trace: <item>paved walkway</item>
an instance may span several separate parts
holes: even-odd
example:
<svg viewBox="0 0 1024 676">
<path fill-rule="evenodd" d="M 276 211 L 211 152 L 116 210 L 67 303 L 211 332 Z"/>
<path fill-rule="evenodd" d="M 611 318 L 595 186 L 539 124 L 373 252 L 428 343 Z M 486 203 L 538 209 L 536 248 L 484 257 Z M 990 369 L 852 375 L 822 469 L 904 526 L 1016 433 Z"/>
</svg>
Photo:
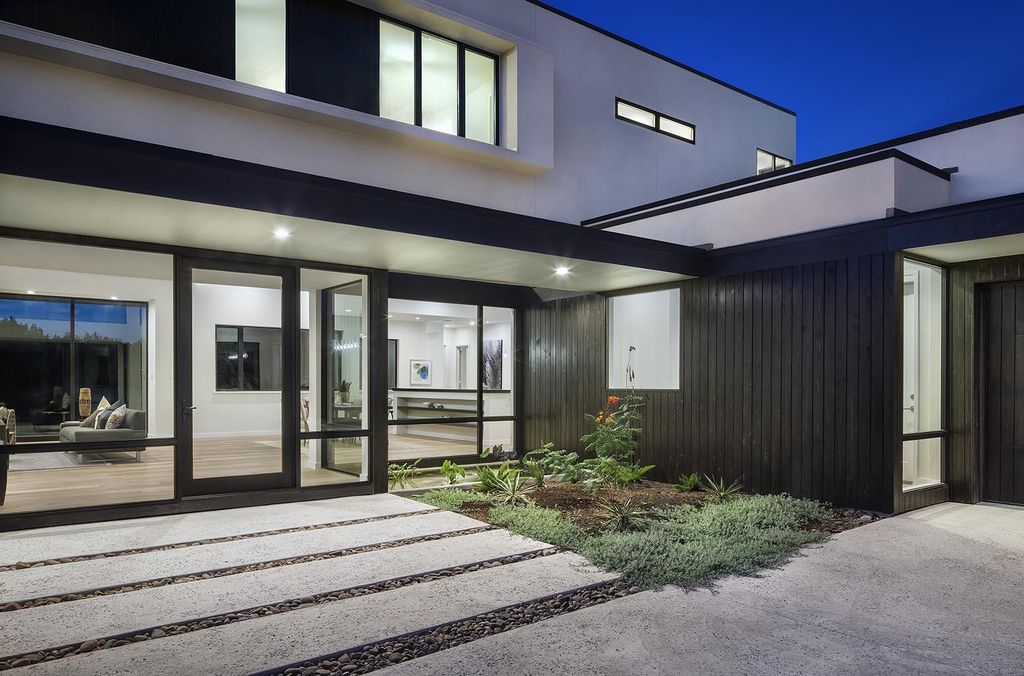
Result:
<svg viewBox="0 0 1024 676">
<path fill-rule="evenodd" d="M 249 674 L 273 669 L 611 579 L 576 556 L 453 513 L 436 510 L 398 496 L 380 495 L 0 534 L 0 670 L 17 665 L 14 674 Z"/>
<path fill-rule="evenodd" d="M 13 674 L 248 674 L 270 671 L 347 673 L 344 663 L 301 664 L 367 645 L 393 656 L 394 638 L 471 618 L 488 636 L 385 669 L 394 676 L 418 674 L 882 674 L 1024 674 L 1024 508 L 945 505 L 882 521 L 842 534 L 762 579 L 728 578 L 713 592 L 670 589 L 633 595 L 576 610 L 568 600 L 590 598 L 578 589 L 612 579 L 576 556 L 463 517 L 395 496 L 382 495 L 0 534 L 0 670 L 16 666 Z M 555 617 L 507 631 L 493 610 L 551 607 Z"/>
<path fill-rule="evenodd" d="M 498 674 L 695 674 L 706 676 L 721 674 L 901 674 L 1024 674 L 1024 507 L 946 504 L 878 522 L 841 534 L 761 579 L 729 578 L 713 592 L 671 589 L 638 594 L 468 644 L 387 669 L 387 676 Z"/>
</svg>

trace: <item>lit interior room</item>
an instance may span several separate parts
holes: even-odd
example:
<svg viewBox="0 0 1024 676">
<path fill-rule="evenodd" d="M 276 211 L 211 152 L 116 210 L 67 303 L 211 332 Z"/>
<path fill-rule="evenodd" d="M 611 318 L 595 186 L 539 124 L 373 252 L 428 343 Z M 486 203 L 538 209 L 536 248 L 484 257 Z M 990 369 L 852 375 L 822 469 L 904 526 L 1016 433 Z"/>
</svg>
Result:
<svg viewBox="0 0 1024 676">
<path fill-rule="evenodd" d="M 484 449 L 512 450 L 513 431 L 514 313 L 512 309 L 392 298 L 389 302 L 388 364 L 389 368 L 389 461 L 399 463 L 421 460 L 426 467 L 445 459 L 475 460 Z"/>
</svg>

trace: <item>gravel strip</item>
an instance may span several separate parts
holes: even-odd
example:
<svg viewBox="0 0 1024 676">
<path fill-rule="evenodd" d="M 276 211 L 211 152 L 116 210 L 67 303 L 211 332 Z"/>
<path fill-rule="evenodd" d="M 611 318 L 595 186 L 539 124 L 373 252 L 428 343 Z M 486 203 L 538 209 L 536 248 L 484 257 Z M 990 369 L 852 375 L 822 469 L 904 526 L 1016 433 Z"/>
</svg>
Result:
<svg viewBox="0 0 1024 676">
<path fill-rule="evenodd" d="M 164 637 L 198 631 L 209 628 L 287 612 L 342 600 L 396 589 L 408 586 L 557 554 L 557 548 L 549 547 L 523 553 L 406 576 L 369 584 L 332 591 L 178 623 L 170 624 L 43 650 L 0 658 L 0 671 L 23 667 L 38 663 Z"/>
<path fill-rule="evenodd" d="M 0 604 L 0 613 L 85 599 L 131 592 L 143 589 L 210 579 L 243 573 L 342 557 L 405 546 L 417 543 L 470 535 L 498 529 L 490 524 L 477 527 L 413 537 L 403 539 L 273 560 L 238 566 L 233 566 L 176 576 L 153 579 L 127 584 L 10 602 Z"/>
<path fill-rule="evenodd" d="M 136 548 L 78 556 L 64 557 L 28 562 L 17 562 L 13 564 L 0 566 L 0 572 L 22 569 L 101 559 L 212 544 L 305 531 L 309 531 L 368 523 L 433 513 L 440 510 L 430 509 L 378 516 L 286 528 L 282 529 L 249 533 L 185 542 Z"/>
<path fill-rule="evenodd" d="M 368 644 L 311 660 L 261 672 L 255 676 L 323 676 L 368 673 L 503 632 L 626 596 L 641 591 L 620 580 L 613 580 L 518 604 L 417 632 Z"/>
</svg>

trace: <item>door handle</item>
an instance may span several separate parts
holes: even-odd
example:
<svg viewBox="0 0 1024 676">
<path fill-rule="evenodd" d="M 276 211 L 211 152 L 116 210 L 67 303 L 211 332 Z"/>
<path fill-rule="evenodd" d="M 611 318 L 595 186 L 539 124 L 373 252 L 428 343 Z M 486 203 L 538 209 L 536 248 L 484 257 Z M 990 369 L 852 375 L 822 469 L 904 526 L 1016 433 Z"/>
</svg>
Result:
<svg viewBox="0 0 1024 676">
<path fill-rule="evenodd" d="M 912 405 L 908 407 L 903 407 L 903 410 L 906 411 L 914 411 L 915 409 L 916 408 Z"/>
<path fill-rule="evenodd" d="M 197 410 L 198 407 L 195 405 L 189 405 L 186 399 L 182 399 L 181 404 L 181 419 L 184 420 L 191 415 L 193 411 Z"/>
</svg>

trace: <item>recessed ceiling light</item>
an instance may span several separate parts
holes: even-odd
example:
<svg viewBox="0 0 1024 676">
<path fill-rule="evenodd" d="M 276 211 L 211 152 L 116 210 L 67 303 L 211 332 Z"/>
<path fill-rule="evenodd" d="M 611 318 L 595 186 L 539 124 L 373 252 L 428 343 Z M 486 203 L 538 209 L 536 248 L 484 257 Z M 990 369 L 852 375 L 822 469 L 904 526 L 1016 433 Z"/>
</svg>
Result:
<svg viewBox="0 0 1024 676">
<path fill-rule="evenodd" d="M 475 326 L 476 324 L 476 322 L 475 321 L 471 321 L 470 324 L 470 326 Z"/>
<path fill-rule="evenodd" d="M 35 290 L 31 289 L 29 289 L 25 292 L 29 295 L 34 295 L 36 294 Z"/>
<path fill-rule="evenodd" d="M 421 320 L 421 317 L 418 316 L 414 318 L 417 320 Z"/>
<path fill-rule="evenodd" d="M 563 276 L 568 275 L 570 271 L 569 267 L 563 265 L 555 267 L 555 274 L 559 276 Z"/>
<path fill-rule="evenodd" d="M 392 319 L 392 315 L 388 314 L 387 313 L 386 318 L 390 319 L 391 317 Z"/>
<path fill-rule="evenodd" d="M 287 239 L 291 237 L 291 231 L 281 225 L 273 230 L 273 235 L 276 239 L 281 240 Z"/>
<path fill-rule="evenodd" d="M 115 301 L 119 299 L 118 296 L 110 296 L 110 299 Z"/>
<path fill-rule="evenodd" d="M 349 309 L 344 310 L 347 312 L 351 312 L 353 310 Z"/>
</svg>

